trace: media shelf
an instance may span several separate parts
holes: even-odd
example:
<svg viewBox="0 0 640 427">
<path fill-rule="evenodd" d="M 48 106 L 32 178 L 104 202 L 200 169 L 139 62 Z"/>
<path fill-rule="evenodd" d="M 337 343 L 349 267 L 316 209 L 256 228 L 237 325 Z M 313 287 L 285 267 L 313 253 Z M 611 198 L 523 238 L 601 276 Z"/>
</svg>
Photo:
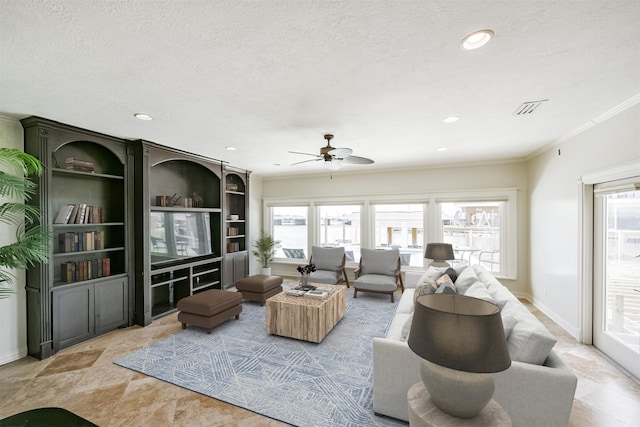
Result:
<svg viewBox="0 0 640 427">
<path fill-rule="evenodd" d="M 224 211 L 221 193 L 222 162 L 145 141 L 131 141 L 135 155 L 134 171 L 135 175 L 136 257 L 139 261 L 136 265 L 136 323 L 144 326 L 149 324 L 155 319 L 175 311 L 178 300 L 199 291 L 221 287 Z"/>
<path fill-rule="evenodd" d="M 221 257 L 216 257 L 208 259 L 190 262 L 186 262 L 166 267 L 152 265 L 150 286 L 152 305 L 152 317 L 156 318 L 164 316 L 173 312 L 177 309 L 177 303 L 180 299 L 197 292 L 209 289 L 220 289 Z"/>
</svg>

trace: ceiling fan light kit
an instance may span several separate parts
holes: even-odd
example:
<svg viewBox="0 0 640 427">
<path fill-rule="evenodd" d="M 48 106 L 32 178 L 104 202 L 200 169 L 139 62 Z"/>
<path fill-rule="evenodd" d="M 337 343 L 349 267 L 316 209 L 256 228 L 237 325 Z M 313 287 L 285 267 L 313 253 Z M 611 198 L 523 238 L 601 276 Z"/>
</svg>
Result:
<svg viewBox="0 0 640 427">
<path fill-rule="evenodd" d="M 330 142 L 333 138 L 333 134 L 325 134 L 324 137 L 327 141 L 327 145 L 321 148 L 319 155 L 301 152 L 289 151 L 289 153 L 306 155 L 316 157 L 315 159 L 298 162 L 291 164 L 293 165 L 315 161 L 323 160 L 326 168 L 332 171 L 339 170 L 343 163 L 356 164 L 374 164 L 373 160 L 367 158 L 351 155 L 353 150 L 349 148 L 335 148 L 331 146 Z"/>
</svg>

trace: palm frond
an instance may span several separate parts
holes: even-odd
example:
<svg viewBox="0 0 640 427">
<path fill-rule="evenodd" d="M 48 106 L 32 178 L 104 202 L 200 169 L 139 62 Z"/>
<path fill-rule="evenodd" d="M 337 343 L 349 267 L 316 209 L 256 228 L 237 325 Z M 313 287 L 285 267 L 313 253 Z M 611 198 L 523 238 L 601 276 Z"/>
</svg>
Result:
<svg viewBox="0 0 640 427">
<path fill-rule="evenodd" d="M 0 165 L 3 165 L 9 168 L 16 173 L 22 176 L 41 175 L 43 171 L 43 167 L 39 160 L 35 157 L 18 149 L 6 148 L 0 148 Z"/>
<path fill-rule="evenodd" d="M 24 222 L 29 225 L 38 223 L 40 219 L 40 210 L 36 207 L 19 203 L 8 202 L 0 205 L 0 222 L 13 225 L 18 225 Z"/>
<path fill-rule="evenodd" d="M 39 262 L 47 262 L 48 258 L 49 243 L 51 237 L 51 233 L 48 227 L 36 226 L 25 231 L 23 227 L 19 227 L 17 241 L 6 246 L 0 247 L 0 267 L 19 269 L 27 268 L 34 265 Z"/>
<path fill-rule="evenodd" d="M 29 200 L 34 193 L 36 188 L 36 183 L 22 176 L 16 176 L 0 171 L 0 196 L 12 198 L 13 197 L 21 199 Z"/>
<path fill-rule="evenodd" d="M 4 298 L 8 298 L 10 296 L 15 293 L 15 289 L 11 285 L 12 281 L 16 278 L 10 273 L 6 271 L 0 271 L 0 299 Z"/>
</svg>

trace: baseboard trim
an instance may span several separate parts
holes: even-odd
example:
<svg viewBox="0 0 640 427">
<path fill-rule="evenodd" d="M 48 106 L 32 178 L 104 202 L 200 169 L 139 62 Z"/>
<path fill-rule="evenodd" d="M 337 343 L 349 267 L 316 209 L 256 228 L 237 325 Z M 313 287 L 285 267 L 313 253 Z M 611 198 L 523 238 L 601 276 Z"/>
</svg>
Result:
<svg viewBox="0 0 640 427">
<path fill-rule="evenodd" d="M 528 294 L 525 298 L 539 310 L 557 324 L 568 333 L 572 336 L 578 341 L 580 341 L 581 333 L 580 329 L 566 322 L 566 320 L 561 317 L 547 306 L 540 301 L 534 298 L 529 295 Z"/>
<path fill-rule="evenodd" d="M 9 353 L 0 354 L 0 365 L 3 365 L 23 358 L 27 356 L 27 346 L 19 348 L 17 351 L 7 352 Z"/>
</svg>

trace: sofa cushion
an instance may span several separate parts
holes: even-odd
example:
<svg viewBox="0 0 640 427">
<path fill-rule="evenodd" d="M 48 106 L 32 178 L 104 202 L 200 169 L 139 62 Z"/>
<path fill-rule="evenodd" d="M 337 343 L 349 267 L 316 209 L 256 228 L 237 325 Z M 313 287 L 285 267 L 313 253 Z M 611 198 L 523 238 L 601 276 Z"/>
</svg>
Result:
<svg viewBox="0 0 640 427">
<path fill-rule="evenodd" d="M 477 275 L 473 268 L 466 268 L 459 274 L 457 279 L 455 283 L 459 293 L 464 295 L 468 288 L 479 280 Z"/>
<path fill-rule="evenodd" d="M 391 339 L 398 341 L 402 341 L 403 340 L 402 336 L 403 332 L 402 332 L 405 324 L 407 320 L 412 318 L 412 314 L 405 313 L 401 313 L 394 316 L 387 332 L 386 338 Z M 406 341 L 406 337 L 404 340 Z"/>
<path fill-rule="evenodd" d="M 412 323 L 413 315 L 409 317 L 408 317 L 405 322 L 402 329 L 401 336 L 401 340 L 403 341 L 407 341 L 410 333 Z"/>
<path fill-rule="evenodd" d="M 539 320 L 520 303 L 512 301 L 507 301 L 501 310 L 501 316 L 503 319 L 503 326 L 508 322 L 507 326 L 511 331 L 505 330 L 505 335 L 509 334 L 507 341 L 507 345 L 511 359 L 516 361 L 540 365 L 544 363 L 549 353 L 557 341 L 555 337 L 549 333 Z"/>
<path fill-rule="evenodd" d="M 489 293 L 486 287 L 482 282 L 478 280 L 473 284 L 469 287 L 463 295 L 466 296 L 480 299 L 493 303 L 495 302 Z"/>
<path fill-rule="evenodd" d="M 414 310 L 414 300 L 413 296 L 416 290 L 412 288 L 409 288 L 404 291 L 396 309 L 396 314 L 403 313 L 411 314 Z"/>
</svg>

